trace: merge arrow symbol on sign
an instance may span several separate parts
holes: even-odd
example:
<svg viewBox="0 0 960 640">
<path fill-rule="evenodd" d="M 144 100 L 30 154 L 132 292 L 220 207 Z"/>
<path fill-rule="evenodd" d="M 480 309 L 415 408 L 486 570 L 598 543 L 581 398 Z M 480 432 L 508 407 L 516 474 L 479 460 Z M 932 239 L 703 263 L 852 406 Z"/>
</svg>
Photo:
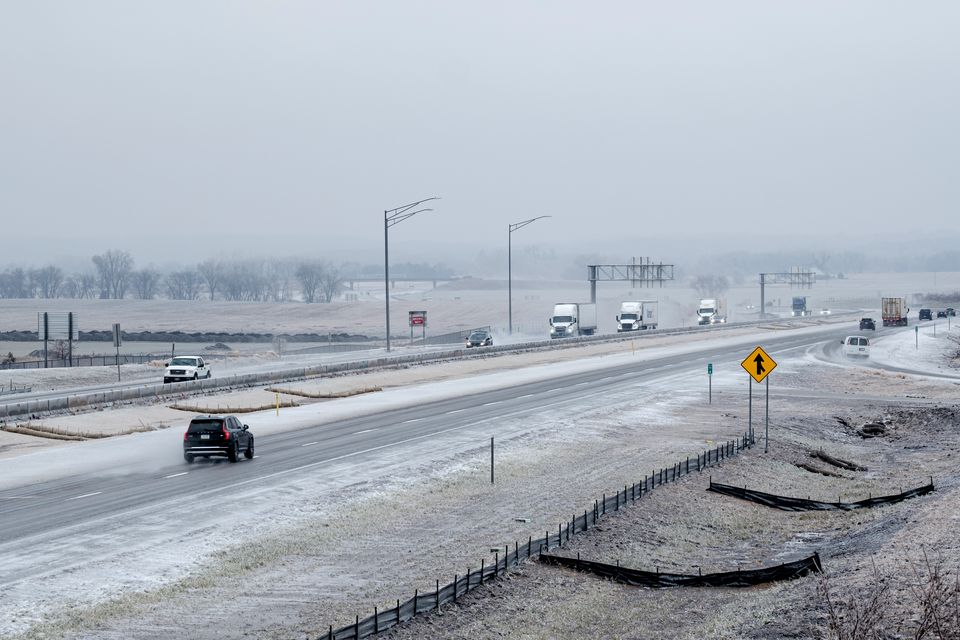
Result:
<svg viewBox="0 0 960 640">
<path fill-rule="evenodd" d="M 753 359 L 756 364 L 756 375 L 761 376 L 765 371 L 763 364 L 765 361 L 762 355 L 759 354 Z"/>
<path fill-rule="evenodd" d="M 771 371 L 777 367 L 776 361 L 767 354 L 759 345 L 750 354 L 741 364 L 744 370 L 758 383 L 763 381 Z"/>
</svg>

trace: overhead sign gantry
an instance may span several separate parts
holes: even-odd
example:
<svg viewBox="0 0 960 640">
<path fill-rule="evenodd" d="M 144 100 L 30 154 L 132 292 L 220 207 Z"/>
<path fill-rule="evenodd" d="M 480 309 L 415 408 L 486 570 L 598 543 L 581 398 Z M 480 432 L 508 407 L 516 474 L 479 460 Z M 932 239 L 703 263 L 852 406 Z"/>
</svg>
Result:
<svg viewBox="0 0 960 640">
<path fill-rule="evenodd" d="M 635 258 L 631 264 L 609 265 L 588 265 L 588 280 L 590 284 L 590 303 L 596 303 L 596 286 L 598 281 L 619 282 L 631 282 L 635 287 L 639 282 L 640 286 L 648 287 L 658 284 L 661 288 L 664 282 L 674 280 L 674 264 L 654 263 L 648 258 L 641 258 L 638 264 Z"/>
</svg>

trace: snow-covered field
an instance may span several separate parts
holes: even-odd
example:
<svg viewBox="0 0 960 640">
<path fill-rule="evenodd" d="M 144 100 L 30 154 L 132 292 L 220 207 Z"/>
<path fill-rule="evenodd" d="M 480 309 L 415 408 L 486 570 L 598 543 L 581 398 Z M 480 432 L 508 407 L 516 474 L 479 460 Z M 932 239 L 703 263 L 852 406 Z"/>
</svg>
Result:
<svg viewBox="0 0 960 640">
<path fill-rule="evenodd" d="M 68 545 L 25 558 L 6 548 L 0 557 L 1 575 L 45 563 L 44 574 L 0 586 L 0 637 L 157 638 L 174 636 L 212 638 L 317 636 L 329 624 L 345 624 L 364 608 L 407 596 L 399 588 L 432 588 L 434 578 L 479 562 L 489 548 L 556 525 L 599 495 L 656 468 L 743 432 L 745 424 L 743 373 L 726 370 L 713 375 L 714 405 L 705 406 L 702 380 L 676 375 L 536 415 L 505 419 L 433 438 L 427 450 L 412 443 L 378 451 L 375 465 L 363 456 L 335 461 L 274 491 L 245 490 L 249 503 L 242 512 L 214 506 L 206 531 L 256 550 L 242 563 L 208 536 L 160 513 L 135 513 L 108 533 L 80 531 Z M 763 342 L 756 329 L 727 334 L 657 338 L 635 351 L 625 344 L 492 358 L 304 382 L 299 386 L 323 392 L 382 385 L 381 392 L 248 416 L 252 430 L 263 436 L 317 423 L 561 375 L 672 353 L 685 353 L 700 343 Z M 121 430 L 135 421 L 177 427 L 102 440 L 31 447 L 6 441 L 0 488 L 105 466 L 121 475 L 130 468 L 149 469 L 157 450 L 175 449 L 189 416 L 163 407 L 129 407 L 50 420 L 51 425 L 67 430 Z M 781 361 L 774 378 L 774 424 L 788 426 L 792 415 L 831 415 L 842 407 L 864 407 L 863 397 L 950 399 L 956 396 L 954 381 L 885 372 L 853 362 L 826 363 L 802 355 Z M 939 330 L 936 337 L 923 326 L 917 350 L 912 329 L 875 340 L 871 355 L 874 362 L 942 373 L 957 345 Z M 485 438 L 495 433 L 499 444 L 497 487 L 485 483 Z M 235 394 L 216 394 L 202 399 L 207 402 L 240 400 Z M 209 602 L 218 602 L 219 619 L 211 620 Z M 241 400 L 254 401 L 258 390 L 248 390 Z M 433 637 L 457 637 L 419 630 Z M 869 481 L 857 486 L 869 492 Z"/>
</svg>

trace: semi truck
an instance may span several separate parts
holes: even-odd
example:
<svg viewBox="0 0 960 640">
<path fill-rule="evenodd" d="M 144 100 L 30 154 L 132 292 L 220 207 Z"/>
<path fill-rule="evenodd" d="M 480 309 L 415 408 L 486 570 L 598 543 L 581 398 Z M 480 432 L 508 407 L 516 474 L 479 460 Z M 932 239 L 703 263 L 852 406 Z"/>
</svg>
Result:
<svg viewBox="0 0 960 640">
<path fill-rule="evenodd" d="M 698 316 L 698 325 L 709 325 L 723 323 L 727 320 L 722 313 L 722 301 L 718 299 L 701 299 L 697 312 Z"/>
<path fill-rule="evenodd" d="M 550 338 L 558 338 L 586 335 L 593 335 L 597 329 L 597 311 L 595 303 L 557 303 L 554 307 L 553 315 L 549 319 L 550 327 Z"/>
<path fill-rule="evenodd" d="M 792 316 L 797 317 L 811 315 L 812 311 L 807 309 L 807 300 L 806 296 L 794 296 L 792 299 Z"/>
<path fill-rule="evenodd" d="M 623 332 L 639 330 L 656 329 L 658 320 L 657 307 L 659 303 L 655 300 L 642 300 L 638 301 L 622 301 L 619 313 L 616 318 L 618 332 Z"/>
<path fill-rule="evenodd" d="M 882 297 L 881 313 L 883 326 L 906 326 L 908 323 L 908 317 L 909 309 L 907 305 L 906 297 Z"/>
</svg>

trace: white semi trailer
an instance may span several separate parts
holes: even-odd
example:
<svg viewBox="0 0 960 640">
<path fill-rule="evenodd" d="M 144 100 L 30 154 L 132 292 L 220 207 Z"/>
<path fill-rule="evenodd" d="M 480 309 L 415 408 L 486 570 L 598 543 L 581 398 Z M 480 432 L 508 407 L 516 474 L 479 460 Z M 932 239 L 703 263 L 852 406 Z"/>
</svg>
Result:
<svg viewBox="0 0 960 640">
<path fill-rule="evenodd" d="M 639 301 L 623 301 L 620 308 L 620 312 L 616 317 L 618 332 L 622 332 L 652 329 L 656 329 L 658 321 L 658 302 L 654 300 L 643 300 Z"/>
<path fill-rule="evenodd" d="M 550 338 L 559 338 L 584 335 L 593 335 L 597 329 L 597 316 L 596 303 L 556 303 L 553 313 L 549 321 L 551 327 L 550 332 Z"/>
</svg>

